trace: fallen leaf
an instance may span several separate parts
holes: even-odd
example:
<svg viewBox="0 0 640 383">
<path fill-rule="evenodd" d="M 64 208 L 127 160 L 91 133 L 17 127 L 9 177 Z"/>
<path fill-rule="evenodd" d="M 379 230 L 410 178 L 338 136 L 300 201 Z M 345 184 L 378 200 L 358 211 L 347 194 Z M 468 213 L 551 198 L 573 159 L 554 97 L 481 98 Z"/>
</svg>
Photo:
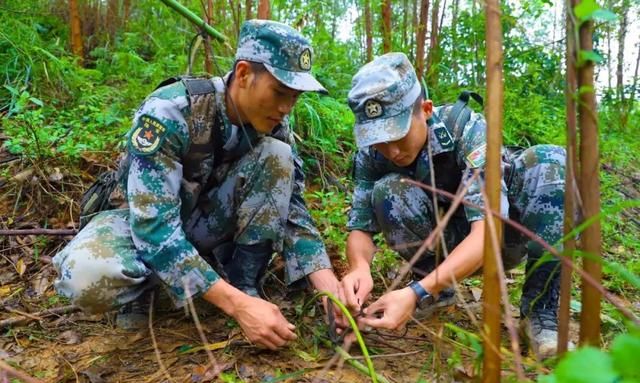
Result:
<svg viewBox="0 0 640 383">
<path fill-rule="evenodd" d="M 482 289 L 475 287 L 471 287 L 471 292 L 475 301 L 478 302 L 481 300 L 482 296 Z"/>
<path fill-rule="evenodd" d="M 16 262 L 15 267 L 15 268 L 20 277 L 21 276 L 25 273 L 26 269 L 26 265 L 22 257 Z"/>
<path fill-rule="evenodd" d="M 77 332 L 73 330 L 67 330 L 59 335 L 56 339 L 65 344 L 79 344 L 82 340 L 82 336 Z"/>
<path fill-rule="evenodd" d="M 79 372 L 84 375 L 88 378 L 91 383 L 106 383 L 107 381 L 104 376 L 112 373 L 113 371 L 98 365 L 94 365 L 86 369 Z"/>
<path fill-rule="evenodd" d="M 53 171 L 49 174 L 49 181 L 53 182 L 57 182 L 61 181 L 64 177 L 64 176 L 58 167 L 54 167 Z"/>
<path fill-rule="evenodd" d="M 2 298 L 9 295 L 11 292 L 11 287 L 9 286 L 0 286 L 0 298 Z"/>
<path fill-rule="evenodd" d="M 47 290 L 49 286 L 49 282 L 47 276 L 43 275 L 41 275 L 32 280 L 32 286 L 36 296 L 41 296 Z"/>
</svg>

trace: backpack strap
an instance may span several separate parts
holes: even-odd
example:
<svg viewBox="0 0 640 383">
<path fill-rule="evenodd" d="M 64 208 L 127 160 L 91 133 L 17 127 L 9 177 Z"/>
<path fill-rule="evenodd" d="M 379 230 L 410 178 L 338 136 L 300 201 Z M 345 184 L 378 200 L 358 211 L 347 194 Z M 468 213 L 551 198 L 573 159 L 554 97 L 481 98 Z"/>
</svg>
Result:
<svg viewBox="0 0 640 383">
<path fill-rule="evenodd" d="M 462 91 L 452 108 L 444 122 L 446 127 L 452 132 L 456 141 L 461 137 L 463 128 L 469 120 L 472 112 L 472 110 L 468 105 L 470 98 L 472 98 L 483 107 L 483 98 L 477 93 L 464 90 L 466 91 Z"/>
</svg>

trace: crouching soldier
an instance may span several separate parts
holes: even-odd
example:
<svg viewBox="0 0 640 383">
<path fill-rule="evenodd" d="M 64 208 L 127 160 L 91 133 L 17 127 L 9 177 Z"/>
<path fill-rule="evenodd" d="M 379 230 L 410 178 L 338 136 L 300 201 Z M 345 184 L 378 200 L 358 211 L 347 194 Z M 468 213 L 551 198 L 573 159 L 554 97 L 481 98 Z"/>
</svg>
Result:
<svg viewBox="0 0 640 383">
<path fill-rule="evenodd" d="M 432 101 L 426 98 L 412 66 L 404 54 L 390 52 L 363 66 L 354 77 L 349 95 L 349 103 L 356 117 L 354 132 L 358 150 L 354 165 L 354 179 L 355 187 L 348 224 L 347 255 L 351 270 L 342 280 L 346 300 L 352 309 L 358 310 L 370 294 L 373 284 L 369 267 L 376 249 L 371 235 L 381 231 L 390 247 L 397 250 L 402 257 L 409 260 L 436 225 L 436 212 L 432 194 L 419 187 L 401 180 L 405 178 L 432 185 L 430 160 L 434 170 L 435 186 L 453 193 L 462 185 L 468 184 L 475 170 L 480 170 L 480 177 L 470 184 L 464 199 L 477 205 L 484 206 L 481 189 L 486 146 L 486 124 L 482 115 L 471 111 L 464 96 L 454 105 L 434 107 Z M 455 213 L 444 232 L 445 243 L 451 251 L 443 261 L 437 265 L 433 251 L 425 253 L 414 266 L 422 275 L 407 287 L 387 293 L 367 308 L 362 323 L 368 326 L 393 329 L 401 326 L 413 315 L 419 317 L 436 307 L 454 303 L 451 287 L 455 283 L 476 272 L 482 267 L 485 218 L 484 211 L 464 206 Z M 563 148 L 550 145 L 537 145 L 515 154 L 504 154 L 501 205 L 502 214 L 518 221 L 549 243 L 554 244 L 562 237 L 565 153 Z M 521 311 L 521 324 L 528 334 L 534 350 L 543 358 L 555 353 L 557 340 L 557 313 L 559 282 L 559 262 L 555 259 L 536 265 L 543 254 L 542 247 L 506 226 L 502 252 L 505 269 L 512 268 L 526 258 L 526 279 L 522 290 Z M 448 210 L 451 200 L 437 197 L 440 212 Z"/>
<path fill-rule="evenodd" d="M 223 78 L 183 78 L 168 81 L 149 96 L 135 114 L 132 128 L 128 134 L 126 154 L 115 177 L 117 185 L 110 195 L 110 209 L 97 213 L 69 244 L 53 258 L 59 276 L 55 284 L 57 291 L 87 311 L 102 312 L 121 307 L 117 321 L 123 328 L 146 325 L 140 308 L 151 290 L 158 285 L 165 287 L 178 307 L 195 296 L 200 296 L 237 320 L 249 340 L 274 349 L 295 338 L 294 325 L 288 322 L 277 307 L 259 297 L 258 283 L 274 251 L 283 255 L 289 283 L 308 277 L 314 288 L 339 294 L 339 283 L 334 275 L 321 238 L 302 199 L 304 184 L 301 162 L 293 147 L 293 138 L 286 118 L 303 91 L 327 92 L 310 73 L 313 53 L 309 42 L 295 30 L 278 22 L 251 20 L 242 25 L 233 70 Z"/>
</svg>

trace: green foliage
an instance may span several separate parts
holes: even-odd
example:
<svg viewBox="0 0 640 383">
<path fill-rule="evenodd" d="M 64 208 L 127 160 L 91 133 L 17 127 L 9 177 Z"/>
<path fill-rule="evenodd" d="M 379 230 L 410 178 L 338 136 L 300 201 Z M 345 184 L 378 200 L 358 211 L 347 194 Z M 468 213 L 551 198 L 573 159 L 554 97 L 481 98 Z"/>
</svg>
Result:
<svg viewBox="0 0 640 383">
<path fill-rule="evenodd" d="M 584 347 L 570 353 L 560 361 L 552 375 L 542 376 L 537 380 L 541 383 L 579 383 L 640 382 L 640 366 L 637 362 L 637 357 L 640 350 L 640 333 L 633 331 L 617 336 L 608 353 L 593 347 Z"/>
</svg>

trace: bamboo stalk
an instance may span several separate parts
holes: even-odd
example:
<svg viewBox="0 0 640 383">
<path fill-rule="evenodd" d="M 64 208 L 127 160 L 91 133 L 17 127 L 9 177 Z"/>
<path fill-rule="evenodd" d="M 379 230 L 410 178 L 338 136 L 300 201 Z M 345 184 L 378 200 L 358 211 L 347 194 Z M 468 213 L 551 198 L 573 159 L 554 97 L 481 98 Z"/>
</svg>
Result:
<svg viewBox="0 0 640 383">
<path fill-rule="evenodd" d="M 173 9 L 181 15 L 200 28 L 210 36 L 215 38 L 224 43 L 228 42 L 227 41 L 227 37 L 222 34 L 209 25 L 202 19 L 190 10 L 181 4 L 174 0 L 160 0 L 166 5 Z"/>
</svg>

